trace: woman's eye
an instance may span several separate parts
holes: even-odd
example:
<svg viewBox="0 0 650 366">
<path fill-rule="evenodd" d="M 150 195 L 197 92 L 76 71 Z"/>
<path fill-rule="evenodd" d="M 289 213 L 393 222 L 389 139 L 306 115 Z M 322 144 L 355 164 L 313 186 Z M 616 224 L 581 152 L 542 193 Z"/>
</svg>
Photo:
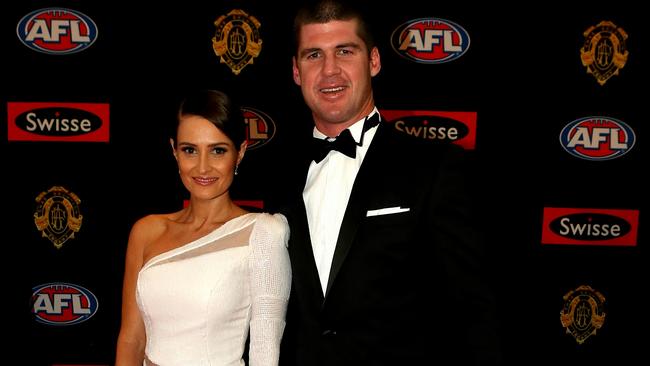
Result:
<svg viewBox="0 0 650 366">
<path fill-rule="evenodd" d="M 183 152 L 187 154 L 193 154 L 195 153 L 195 149 L 192 147 L 184 147 L 180 150 Z"/>
<path fill-rule="evenodd" d="M 217 147 L 213 149 L 213 153 L 218 154 L 224 154 L 227 150 L 225 148 L 219 147 Z"/>
</svg>

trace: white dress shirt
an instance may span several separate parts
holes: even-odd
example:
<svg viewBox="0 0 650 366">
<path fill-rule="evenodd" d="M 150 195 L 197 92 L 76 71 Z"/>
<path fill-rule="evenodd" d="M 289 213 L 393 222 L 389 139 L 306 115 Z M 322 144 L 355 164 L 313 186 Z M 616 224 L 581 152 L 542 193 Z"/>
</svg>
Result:
<svg viewBox="0 0 650 366">
<path fill-rule="evenodd" d="M 376 126 L 366 131 L 363 141 L 363 146 L 356 146 L 356 158 L 351 158 L 338 151 L 332 150 L 319 164 L 312 161 L 309 169 L 305 187 L 303 193 L 313 252 L 320 279 L 322 292 L 326 292 L 331 266 L 342 222 L 355 179 L 370 144 L 376 132 Z M 365 117 L 348 128 L 357 144 L 361 139 Z M 313 136 L 322 139 L 327 137 L 314 127 Z M 375 108 L 369 116 L 373 115 L 379 111 Z"/>
</svg>

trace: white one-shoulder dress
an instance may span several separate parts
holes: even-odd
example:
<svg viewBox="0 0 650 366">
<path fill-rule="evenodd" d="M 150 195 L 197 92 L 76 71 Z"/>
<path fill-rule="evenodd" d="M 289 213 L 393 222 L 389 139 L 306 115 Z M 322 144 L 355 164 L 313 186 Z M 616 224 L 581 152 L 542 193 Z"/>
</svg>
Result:
<svg viewBox="0 0 650 366">
<path fill-rule="evenodd" d="M 140 270 L 137 282 L 136 299 L 144 321 L 146 332 L 145 365 L 220 365 L 244 365 L 243 354 L 250 327 L 249 364 L 253 366 L 277 365 L 291 282 L 291 271 L 287 248 L 289 229 L 285 216 L 262 213 L 250 213 L 232 219 L 206 236 L 152 258 Z"/>
</svg>

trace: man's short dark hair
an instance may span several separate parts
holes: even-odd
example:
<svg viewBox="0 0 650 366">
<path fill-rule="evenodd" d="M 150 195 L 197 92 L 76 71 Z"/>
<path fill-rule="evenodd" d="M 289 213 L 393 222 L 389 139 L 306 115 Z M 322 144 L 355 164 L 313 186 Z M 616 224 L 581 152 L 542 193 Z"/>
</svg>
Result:
<svg viewBox="0 0 650 366">
<path fill-rule="evenodd" d="M 358 23 L 357 34 L 364 42 L 369 53 L 375 45 L 372 35 L 370 27 L 363 15 L 360 5 L 357 1 L 333 0 L 316 0 L 314 1 L 309 1 L 302 7 L 298 11 L 294 19 L 294 55 L 298 51 L 300 32 L 302 26 L 310 24 L 321 24 L 333 21 L 345 21 L 357 19 Z"/>
</svg>

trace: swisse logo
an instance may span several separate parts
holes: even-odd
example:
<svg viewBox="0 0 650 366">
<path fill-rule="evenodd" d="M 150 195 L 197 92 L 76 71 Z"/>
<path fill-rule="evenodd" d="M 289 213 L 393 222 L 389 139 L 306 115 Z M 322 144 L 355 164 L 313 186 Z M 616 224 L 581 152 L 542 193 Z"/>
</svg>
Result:
<svg viewBox="0 0 650 366">
<path fill-rule="evenodd" d="M 418 111 L 387 110 L 380 110 L 381 115 L 387 119 L 389 123 L 392 123 L 395 129 L 400 132 L 419 139 L 434 141 L 446 141 L 454 143 L 471 150 L 475 148 L 477 112 Z"/>
<path fill-rule="evenodd" d="M 94 43 L 98 34 L 97 26 L 91 18 L 80 12 L 68 9 L 52 7 L 34 11 L 24 16 L 17 25 L 17 34 L 22 43 L 33 50 L 49 54 L 70 54 L 84 50 Z"/>
<path fill-rule="evenodd" d="M 421 18 L 412 20 L 402 24 L 394 30 L 391 36 L 391 47 L 401 56 L 414 62 L 433 64 L 449 62 L 460 57 L 469 49 L 470 43 L 470 38 L 468 32 L 458 24 L 444 19 L 434 18 Z"/>
<path fill-rule="evenodd" d="M 16 126 L 25 131 L 38 134 L 56 136 L 69 136 L 89 133 L 100 128 L 102 124 L 101 119 L 97 116 L 89 112 L 77 109 L 61 107 L 59 108 L 42 108 L 20 114 L 16 119 Z"/>
<path fill-rule="evenodd" d="M 32 311 L 37 322 L 50 325 L 63 326 L 77 324 L 86 321 L 96 314 L 98 309 L 98 302 L 96 296 L 91 292 L 85 288 L 80 286 L 66 283 L 49 283 L 34 287 L 31 301 L 32 305 Z"/>
<path fill-rule="evenodd" d="M 576 157 L 588 160 L 607 160 L 616 158 L 625 154 L 631 150 L 635 143 L 635 133 L 628 125 L 621 121 L 611 117 L 595 116 L 581 118 L 571 122 L 564 127 L 560 134 L 560 142 L 562 146 L 567 152 Z"/>
<path fill-rule="evenodd" d="M 400 131 L 412 136 L 424 139 L 435 140 L 435 139 L 444 140 L 455 141 L 462 137 L 466 136 L 468 132 L 468 128 L 457 121 L 448 118 L 437 116 L 407 116 L 398 120 L 394 121 L 395 128 Z"/>
<path fill-rule="evenodd" d="M 550 229 L 561 236 L 577 240 L 603 240 L 621 237 L 630 232 L 630 224 L 624 220 L 615 216 L 603 214 L 591 213 L 579 213 L 557 218 L 550 223 Z"/>
<path fill-rule="evenodd" d="M 276 130 L 275 124 L 269 115 L 259 110 L 249 107 L 241 107 L 247 127 L 247 139 L 248 143 L 247 150 L 257 149 L 258 148 L 269 143 L 275 134 Z"/>
<path fill-rule="evenodd" d="M 19 102 L 8 102 L 8 140 L 13 141 L 76 141 L 109 142 L 109 105 L 102 103 L 41 103 Z"/>
<path fill-rule="evenodd" d="M 544 219 L 542 235 L 542 244 L 563 244 L 606 245 L 635 246 L 636 244 L 639 211 L 635 210 L 580 209 L 560 208 L 544 208 Z"/>
</svg>

